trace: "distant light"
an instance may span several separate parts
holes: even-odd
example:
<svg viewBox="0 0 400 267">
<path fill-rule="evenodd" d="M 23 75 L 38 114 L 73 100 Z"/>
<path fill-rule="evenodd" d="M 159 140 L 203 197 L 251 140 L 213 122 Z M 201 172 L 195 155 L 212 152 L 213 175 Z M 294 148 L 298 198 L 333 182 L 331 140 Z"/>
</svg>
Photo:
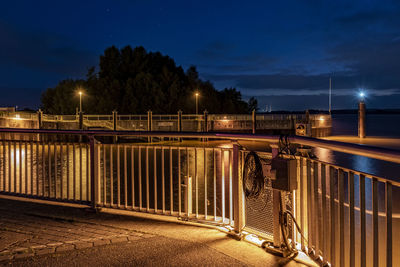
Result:
<svg viewBox="0 0 400 267">
<path fill-rule="evenodd" d="M 14 118 L 14 120 L 21 120 L 20 114 L 16 114 Z"/>
<path fill-rule="evenodd" d="M 199 93 L 196 92 L 195 95 L 197 98 L 199 95 Z"/>
<path fill-rule="evenodd" d="M 320 116 L 322 117 L 319 117 L 320 122 L 321 121 L 324 121 L 325 120 L 324 117 Z"/>
<path fill-rule="evenodd" d="M 82 91 L 79 91 L 79 95 L 82 95 Z"/>
</svg>

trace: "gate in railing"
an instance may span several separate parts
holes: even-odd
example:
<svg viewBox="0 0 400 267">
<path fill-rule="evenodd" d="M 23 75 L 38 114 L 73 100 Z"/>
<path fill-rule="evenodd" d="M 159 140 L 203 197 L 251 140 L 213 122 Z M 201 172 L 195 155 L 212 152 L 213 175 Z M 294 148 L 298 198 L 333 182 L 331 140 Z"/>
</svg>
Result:
<svg viewBox="0 0 400 267">
<path fill-rule="evenodd" d="M 32 141 L 6 139 L 0 140 L 0 193 L 33 198 L 41 198 L 53 201 L 74 202 L 99 207 L 106 207 L 173 216 L 185 219 L 225 226 L 233 232 L 240 233 L 243 229 L 251 233 L 260 233 L 266 238 L 276 238 L 276 218 L 272 210 L 277 205 L 270 188 L 269 195 L 258 203 L 265 210 L 258 214 L 251 214 L 243 194 L 241 177 L 245 154 L 249 151 L 241 150 L 236 141 L 262 141 L 276 144 L 280 139 L 275 136 L 263 136 L 232 134 L 153 133 L 88 131 L 58 131 L 1 129 L 0 132 L 29 136 Z M 400 211 L 398 206 L 393 207 L 392 203 L 399 203 L 400 183 L 321 161 L 297 156 L 297 190 L 287 193 L 285 200 L 297 221 L 301 231 L 293 225 L 289 225 L 291 243 L 316 259 L 338 266 L 383 266 L 400 265 L 400 255 L 392 252 L 400 249 Z M 384 150 L 306 138 L 295 137 L 290 139 L 293 143 L 323 147 L 339 151 L 400 163 L 400 153 Z M 105 136 L 121 135 L 135 137 L 210 138 L 225 139 L 225 143 L 215 142 L 136 143 L 105 144 L 97 142 Z M 78 135 L 83 142 L 51 141 L 48 135 L 58 135 L 58 140 L 68 140 L 64 136 Z M 261 152 L 270 158 L 271 153 Z"/>
</svg>

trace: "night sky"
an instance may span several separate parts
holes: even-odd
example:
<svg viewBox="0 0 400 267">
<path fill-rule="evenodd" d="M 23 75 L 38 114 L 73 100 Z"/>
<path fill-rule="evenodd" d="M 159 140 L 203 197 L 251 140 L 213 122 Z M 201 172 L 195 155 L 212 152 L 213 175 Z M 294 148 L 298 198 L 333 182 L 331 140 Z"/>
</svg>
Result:
<svg viewBox="0 0 400 267">
<path fill-rule="evenodd" d="M 108 46 L 115 45 L 120 48 L 127 45 L 144 47 L 149 51 L 158 51 L 171 57 L 186 70 L 191 65 L 196 65 L 202 79 L 211 81 L 217 89 L 232 87 L 239 89 L 245 99 L 256 95 L 261 111 L 267 105 L 272 105 L 272 110 L 303 110 L 309 108 L 328 109 L 329 76 L 333 81 L 333 109 L 356 108 L 358 90 L 365 90 L 367 94 L 366 102 L 369 108 L 400 108 L 400 1 L 325 1 L 321 0 L 265 1 L 155 1 L 151 0 L 77 1 L 1 1 L 0 16 L 0 86 L 2 93 L 0 105 L 37 108 L 40 103 L 40 95 L 46 88 L 55 86 L 60 80 L 68 78 L 84 78 L 88 67 L 97 65 L 99 56 Z"/>
</svg>

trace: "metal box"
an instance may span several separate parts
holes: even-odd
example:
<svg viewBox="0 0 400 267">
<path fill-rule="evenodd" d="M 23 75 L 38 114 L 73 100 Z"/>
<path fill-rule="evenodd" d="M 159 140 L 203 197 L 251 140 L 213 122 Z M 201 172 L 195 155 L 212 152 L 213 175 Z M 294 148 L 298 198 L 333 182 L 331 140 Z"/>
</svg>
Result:
<svg viewBox="0 0 400 267">
<path fill-rule="evenodd" d="M 292 191 L 297 189 L 297 179 L 296 160 L 294 159 L 277 158 L 272 159 L 271 169 L 275 174 L 275 179 L 272 179 L 272 188 L 275 189 L 285 191 Z"/>
</svg>

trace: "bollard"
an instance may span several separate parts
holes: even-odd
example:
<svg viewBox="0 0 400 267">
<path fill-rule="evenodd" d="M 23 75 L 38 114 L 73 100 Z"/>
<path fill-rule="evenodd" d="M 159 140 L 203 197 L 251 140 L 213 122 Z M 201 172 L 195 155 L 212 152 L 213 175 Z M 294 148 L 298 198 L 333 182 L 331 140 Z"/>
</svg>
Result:
<svg viewBox="0 0 400 267">
<path fill-rule="evenodd" d="M 253 109 L 252 114 L 252 134 L 255 134 L 256 132 L 256 122 L 257 124 L 256 119 L 256 111 L 257 110 Z"/>
<path fill-rule="evenodd" d="M 366 106 L 364 101 L 360 101 L 359 103 L 358 118 L 358 137 L 361 138 L 365 138 L 366 136 Z"/>
</svg>

